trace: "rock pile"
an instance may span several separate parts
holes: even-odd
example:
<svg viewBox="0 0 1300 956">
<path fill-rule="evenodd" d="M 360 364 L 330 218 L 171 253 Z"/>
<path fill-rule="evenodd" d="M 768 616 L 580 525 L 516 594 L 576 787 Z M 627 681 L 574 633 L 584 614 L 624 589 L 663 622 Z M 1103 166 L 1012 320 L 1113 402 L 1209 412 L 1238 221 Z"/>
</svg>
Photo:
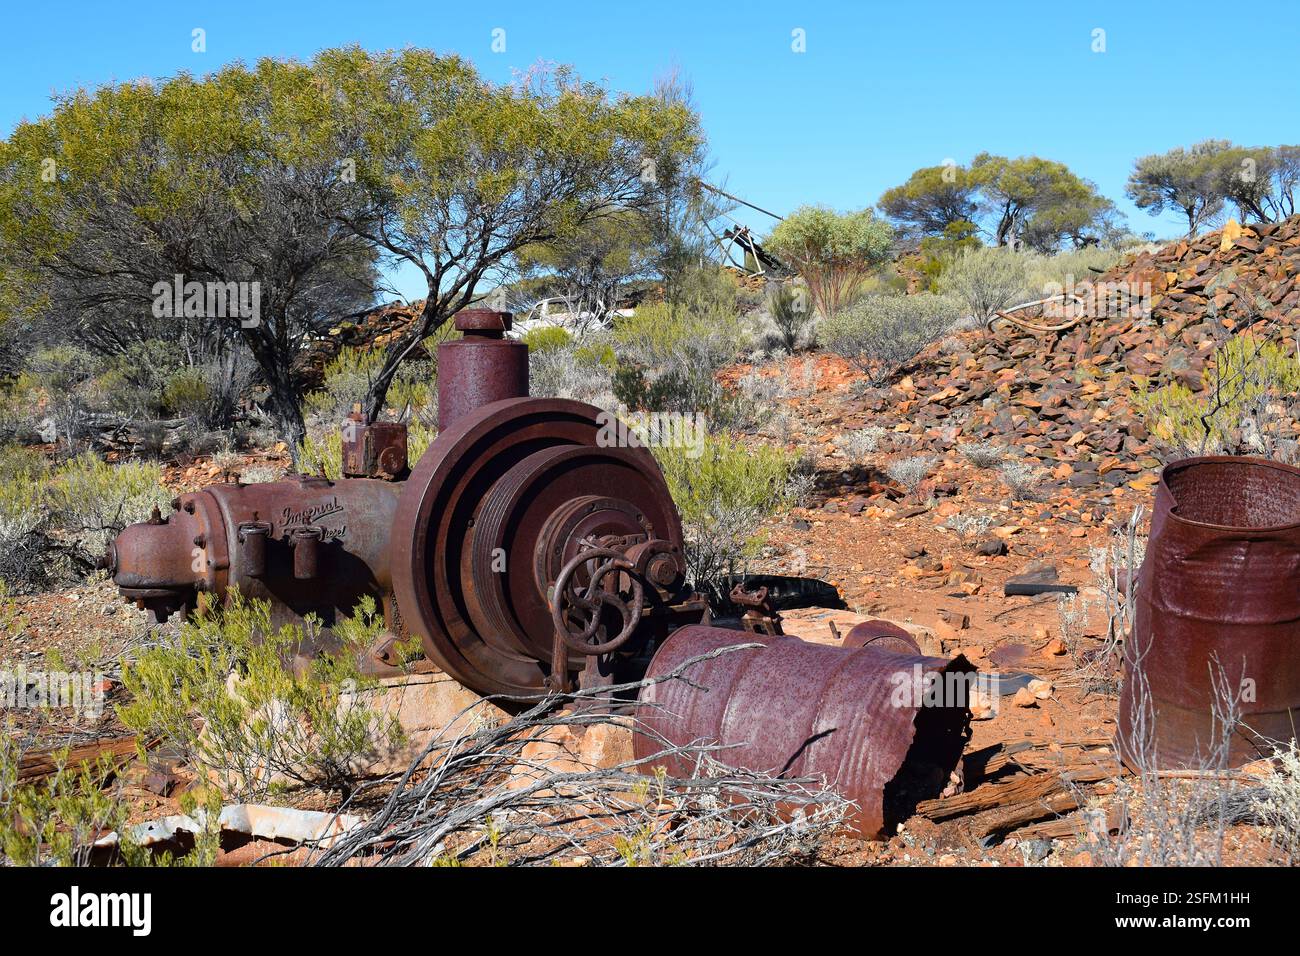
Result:
<svg viewBox="0 0 1300 956">
<path fill-rule="evenodd" d="M 1096 297 L 1080 323 L 1055 334 L 1029 331 L 1004 323 L 950 337 L 926 350 L 888 391 L 866 399 L 863 410 L 872 423 L 938 445 L 985 440 L 1016 445 L 1025 457 L 1049 469 L 1053 480 L 1078 488 L 1129 485 L 1145 491 L 1156 481 L 1157 447 L 1131 404 L 1132 393 L 1177 380 L 1200 390 L 1203 373 L 1216 348 L 1231 334 L 1294 338 L 1300 327 L 1300 219 L 1299 215 L 1278 223 L 1242 226 L 1230 222 L 1224 230 L 1131 257 L 1093 282 Z"/>
</svg>

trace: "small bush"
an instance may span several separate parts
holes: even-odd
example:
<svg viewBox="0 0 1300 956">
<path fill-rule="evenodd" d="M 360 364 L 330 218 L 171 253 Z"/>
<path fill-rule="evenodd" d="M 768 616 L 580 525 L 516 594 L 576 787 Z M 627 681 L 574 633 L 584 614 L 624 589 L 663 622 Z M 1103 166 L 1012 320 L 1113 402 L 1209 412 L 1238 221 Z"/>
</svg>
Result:
<svg viewBox="0 0 1300 956">
<path fill-rule="evenodd" d="M 24 372 L 9 383 L 0 386 L 0 441 L 26 441 L 37 438 L 38 428 L 38 412 L 41 390 L 31 373 Z"/>
<path fill-rule="evenodd" d="M 156 463 L 135 461 L 112 465 L 89 452 L 67 462 L 54 473 L 48 485 L 50 506 L 59 536 L 63 538 L 75 567 L 83 571 L 91 570 L 113 539 L 126 525 L 145 520 L 154 507 L 166 508 L 170 497 L 162 482 L 162 468 Z"/>
<path fill-rule="evenodd" d="M 748 445 L 723 436 L 706 438 L 698 458 L 691 449 L 663 446 L 654 447 L 655 453 L 682 518 L 687 547 L 686 555 L 689 575 L 697 587 L 712 590 L 721 576 L 736 573 L 743 562 L 757 553 L 762 537 L 758 528 L 764 520 L 795 504 L 807 487 L 806 471 L 795 454 L 770 445 Z"/>
<path fill-rule="evenodd" d="M 327 427 L 310 430 L 298 448 L 298 467 L 303 474 L 314 475 L 321 475 L 331 480 L 338 480 L 342 475 L 342 437 L 340 429 Z"/>
<path fill-rule="evenodd" d="M 384 364 L 385 355 L 382 349 L 348 347 L 343 349 L 325 368 L 323 387 L 305 396 L 304 407 L 311 421 L 321 428 L 336 427 L 350 414 L 355 406 L 363 403 L 371 386 Z M 402 365 L 390 385 L 385 405 L 402 415 L 407 409 L 419 410 L 433 404 L 436 385 L 436 370 L 430 362 L 410 362 Z"/>
<path fill-rule="evenodd" d="M 1015 500 L 1036 500 L 1040 495 L 1039 480 L 1035 470 L 1030 466 L 1022 462 L 1010 461 L 1002 464 L 999 469 L 1002 480 Z"/>
<path fill-rule="evenodd" d="M 1288 746 L 1279 750 L 1273 771 L 1265 776 L 1254 800 L 1256 813 L 1263 824 L 1271 828 L 1273 843 L 1284 855 L 1288 866 L 1300 861 L 1300 750 L 1293 739 Z"/>
<path fill-rule="evenodd" d="M 413 468 L 429 447 L 437 436 L 437 429 L 419 418 L 408 421 L 408 465 Z"/>
<path fill-rule="evenodd" d="M 1007 455 L 1007 446 L 987 441 L 963 444 L 958 446 L 959 452 L 974 466 L 981 469 L 989 469 L 997 467 Z"/>
<path fill-rule="evenodd" d="M 124 725 L 142 735 L 161 736 L 215 781 L 223 793 L 243 800 L 258 800 L 294 784 L 316 784 L 350 793 L 359 768 L 377 753 L 400 743 L 403 734 L 395 717 L 381 715 L 366 706 L 363 693 L 377 683 L 359 673 L 357 658 L 383 627 L 369 597 L 334 632 L 343 645 L 334 656 L 314 658 L 305 673 L 295 674 L 284 666 L 302 644 L 314 637 L 312 625 L 272 627 L 269 602 L 245 600 L 235 591 L 221 608 L 204 602 L 194 617 L 183 625 L 176 643 L 147 648 L 123 670 L 123 682 L 133 699 L 117 713 Z"/>
<path fill-rule="evenodd" d="M 533 396 L 568 398 L 607 407 L 613 405 L 613 372 L 607 356 L 598 348 L 576 345 L 571 341 L 529 353 L 530 391 Z M 563 330 L 557 330 L 567 336 Z"/>
<path fill-rule="evenodd" d="M 112 776 L 116 768 L 111 756 L 74 766 L 69 763 L 67 746 L 54 756 L 56 771 L 39 781 L 19 783 L 18 774 L 22 753 L 16 736 L 6 731 L 0 734 L 0 860 L 12 866 L 89 866 L 92 842 L 110 831 L 116 831 L 121 839 L 119 850 L 126 863 L 138 865 L 148 861 L 148 851 L 130 841 L 129 806 L 117 793 L 102 788 L 103 781 Z"/>
<path fill-rule="evenodd" d="M 928 456 L 915 456 L 893 462 L 887 467 L 886 472 L 891 479 L 906 489 L 908 493 L 914 492 L 928 476 L 935 464 L 935 458 Z"/>
<path fill-rule="evenodd" d="M 44 487 L 40 480 L 20 475 L 0 480 L 0 579 L 16 590 L 35 590 L 48 582 L 50 571 L 48 564 L 50 545 L 46 535 L 50 521 Z"/>
<path fill-rule="evenodd" d="M 1039 296 L 1033 294 L 1025 256 L 1007 248 L 993 247 L 968 248 L 959 253 L 944 270 L 939 279 L 940 290 L 954 297 L 967 313 L 982 321 L 986 321 L 997 311 Z"/>
<path fill-rule="evenodd" d="M 573 336 L 564 328 L 557 326 L 539 326 L 524 333 L 521 339 L 529 348 L 530 357 L 538 354 L 569 347 L 573 342 Z"/>
<path fill-rule="evenodd" d="M 112 465 L 87 452 L 52 470 L 44 461 L 9 449 L 0 455 L 0 577 L 16 590 L 31 591 L 90 572 L 107 549 L 109 542 L 128 524 L 146 519 L 155 506 L 164 507 L 169 497 L 161 482 L 162 468 L 154 463 L 134 462 Z"/>
<path fill-rule="evenodd" d="M 887 433 L 886 429 L 880 426 L 870 426 L 845 433 L 836 441 L 852 464 L 864 464 L 869 456 L 876 452 Z"/>
<path fill-rule="evenodd" d="M 964 545 L 976 541 L 988 532 L 994 523 L 994 519 L 986 515 L 977 515 L 957 514 L 949 517 L 945 522 L 944 526 L 956 532 Z"/>
<path fill-rule="evenodd" d="M 873 385 L 883 384 L 904 364 L 916 356 L 925 346 L 942 337 L 960 315 L 955 301 L 948 297 L 922 293 L 915 295 L 871 295 L 864 297 L 840 315 L 825 322 L 818 333 L 826 347 L 857 365 Z"/>
<path fill-rule="evenodd" d="M 716 372 L 738 355 L 747 342 L 746 327 L 736 308 L 735 283 L 719 269 L 690 272 L 679 285 L 676 299 L 669 302 L 643 304 L 633 316 L 616 318 L 610 339 L 619 364 L 612 383 L 615 398 L 630 409 L 660 412 L 704 413 L 718 428 L 745 424 L 747 414 L 742 397 L 730 393 L 716 381 Z"/>
<path fill-rule="evenodd" d="M 239 473 L 240 482 L 247 484 L 267 483 L 277 481 L 284 477 L 284 469 L 278 466 L 267 464 L 255 464 L 243 468 Z"/>
<path fill-rule="evenodd" d="M 68 449 L 75 448 L 82 434 L 87 411 L 92 403 L 95 379 L 105 371 L 105 362 L 82 349 L 64 345 L 39 350 L 30 357 L 27 369 L 31 376 L 30 381 L 42 390 L 46 398 L 47 412 L 54 424 L 57 439 L 62 441 Z"/>
<path fill-rule="evenodd" d="M 207 379 L 203 371 L 195 368 L 185 368 L 178 371 L 169 378 L 162 391 L 162 404 L 164 413 L 177 417 L 187 417 L 206 421 L 212 397 Z"/>
<path fill-rule="evenodd" d="M 801 340 L 807 337 L 812 325 L 814 314 L 808 290 L 802 286 L 781 283 L 776 285 L 767 297 L 767 309 L 773 323 L 776 327 L 786 351 L 793 353 Z"/>
</svg>

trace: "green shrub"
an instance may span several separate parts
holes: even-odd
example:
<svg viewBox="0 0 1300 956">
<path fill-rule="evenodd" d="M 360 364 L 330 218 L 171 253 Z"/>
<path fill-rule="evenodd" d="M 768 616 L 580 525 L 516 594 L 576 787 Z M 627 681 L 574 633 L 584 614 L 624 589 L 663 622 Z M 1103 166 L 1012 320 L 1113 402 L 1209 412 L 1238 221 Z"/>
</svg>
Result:
<svg viewBox="0 0 1300 956">
<path fill-rule="evenodd" d="M 413 468 L 429 447 L 437 436 L 437 429 L 418 418 L 413 418 L 408 423 L 408 465 Z"/>
<path fill-rule="evenodd" d="M 613 354 L 609 347 L 580 346 L 569 344 L 534 352 L 529 355 L 530 391 L 533 396 L 567 398 L 607 407 L 614 405 L 612 393 L 613 383 L 612 364 L 606 357 Z"/>
<path fill-rule="evenodd" d="M 436 411 L 436 365 L 430 361 L 404 363 L 390 385 L 386 400 L 387 406 L 395 411 L 399 417 L 408 413 L 431 413 Z"/>
<path fill-rule="evenodd" d="M 31 379 L 44 393 L 48 413 L 54 422 L 58 437 L 70 449 L 75 446 L 82 433 L 95 378 L 105 371 L 104 361 L 82 349 L 66 345 L 40 349 L 29 358 L 27 371 L 31 374 Z"/>
<path fill-rule="evenodd" d="M 807 289 L 803 286 L 783 283 L 776 286 L 767 297 L 767 309 L 773 323 L 776 327 L 786 351 L 793 353 L 801 338 L 805 338 L 812 325 L 813 311 Z"/>
<path fill-rule="evenodd" d="M 163 413 L 175 417 L 185 417 L 203 421 L 207 419 L 212 399 L 212 395 L 206 375 L 198 368 L 190 367 L 178 370 L 169 377 L 163 387 L 161 399 Z"/>
<path fill-rule="evenodd" d="M 154 506 L 165 507 L 169 497 L 163 485 L 160 465 L 137 461 L 112 465 L 87 452 L 51 470 L 47 463 L 10 447 L 0 450 L 0 578 L 17 590 L 32 590 L 92 571 L 112 540 L 126 525 L 146 519 Z"/>
<path fill-rule="evenodd" d="M 19 444 L 2 444 L 0 448 L 0 483 L 21 479 L 30 482 L 40 482 L 47 476 L 51 468 L 50 462 L 40 450 Z"/>
<path fill-rule="evenodd" d="M 162 483 L 162 467 L 155 463 L 136 461 L 110 465 L 92 453 L 85 453 L 66 462 L 54 472 L 47 486 L 49 505 L 58 534 L 63 540 L 66 552 L 78 570 L 89 571 L 105 552 L 108 545 L 126 525 L 145 520 L 154 507 L 166 508 L 171 497 Z"/>
<path fill-rule="evenodd" d="M 571 345 L 574 337 L 564 328 L 557 326 L 540 326 L 530 329 L 520 338 L 528 347 L 531 355 L 562 349 Z"/>
<path fill-rule="evenodd" d="M 372 383 L 383 367 L 383 350 L 345 347 L 325 367 L 325 384 L 303 399 L 303 407 L 310 419 L 321 428 L 337 428 L 357 404 L 363 403 Z M 400 416 L 409 411 L 427 410 L 437 404 L 437 369 L 433 362 L 406 362 L 401 366 L 390 384 L 385 403 Z"/>
<path fill-rule="evenodd" d="M 44 484 L 35 476 L 20 473 L 0 479 L 0 579 L 16 590 L 31 590 L 46 584 L 50 576 L 50 545 L 46 536 L 50 523 L 47 497 Z"/>
<path fill-rule="evenodd" d="M 307 413 L 336 424 L 348 415 L 355 404 L 363 401 L 371 383 L 384 364 L 383 350 L 345 347 L 325 366 L 322 387 L 306 396 L 303 402 Z"/>
<path fill-rule="evenodd" d="M 321 475 L 332 480 L 338 480 L 342 475 L 341 469 L 342 459 L 342 436 L 339 428 L 326 426 L 321 429 L 310 431 L 298 448 L 298 467 L 303 474 L 314 475 Z"/>
<path fill-rule="evenodd" d="M 858 293 L 862 282 L 875 267 L 888 259 L 893 234 L 891 226 L 869 208 L 841 214 L 823 206 L 803 206 L 793 212 L 774 228 L 766 243 L 770 250 L 797 270 L 809 289 L 813 304 L 825 319 L 837 315 Z"/>
<path fill-rule="evenodd" d="M 707 437 L 701 448 L 657 446 L 653 449 L 683 521 L 688 572 L 696 587 L 716 593 L 716 584 L 723 575 L 736 573 L 745 560 L 754 556 L 763 540 L 759 525 L 766 519 L 797 503 L 807 486 L 798 455 L 771 445 L 747 445 L 726 436 Z"/>
<path fill-rule="evenodd" d="M 1034 294 L 1028 271 L 1028 257 L 1004 247 L 979 247 L 964 249 L 945 267 L 938 281 L 940 291 L 954 297 L 970 316 L 981 322 L 987 321 L 995 311 L 1041 296 Z"/>
<path fill-rule="evenodd" d="M 1295 459 L 1295 443 L 1289 432 L 1292 415 L 1279 415 L 1279 405 L 1292 404 L 1300 384 L 1300 362 L 1294 349 L 1246 336 L 1233 336 L 1215 351 L 1211 373 L 1197 393 L 1181 382 L 1174 382 L 1150 392 L 1135 392 L 1131 401 L 1156 440 L 1175 457 L 1210 454 L 1251 454 L 1286 460 Z"/>
<path fill-rule="evenodd" d="M 911 259 L 927 281 L 926 291 L 939 292 L 939 279 L 953 260 L 967 250 L 981 247 L 977 226 L 968 220 L 958 220 L 948 224 L 940 235 L 927 236 L 921 240 L 917 254 Z"/>
<path fill-rule="evenodd" d="M 204 602 L 192 619 L 183 624 L 175 643 L 147 648 L 123 670 L 123 683 L 133 699 L 117 712 L 123 724 L 140 735 L 160 736 L 184 754 L 228 795 L 243 800 L 259 800 L 293 785 L 316 784 L 350 793 L 361 766 L 382 750 L 400 744 L 403 732 L 395 716 L 379 714 L 367 705 L 366 695 L 378 682 L 359 673 L 357 661 L 384 626 L 369 596 L 334 632 L 342 644 L 334 656 L 315 658 L 300 674 L 285 667 L 302 643 L 314 637 L 315 625 L 273 627 L 269 602 L 245 600 L 235 591 L 221 608 Z"/>
<path fill-rule="evenodd" d="M 53 756 L 58 770 L 41 780 L 23 784 L 17 778 L 22 753 L 15 733 L 0 733 L 0 859 L 13 866 L 88 866 L 91 843 L 107 831 L 127 832 L 128 807 L 125 801 L 100 786 L 113 772 L 113 761 L 109 757 L 75 766 L 68 765 L 68 747 Z M 131 862 L 140 862 L 145 854 L 128 842 L 121 849 Z"/>
<path fill-rule="evenodd" d="M 0 441 L 23 441 L 37 437 L 38 409 L 43 399 L 43 391 L 35 377 L 29 372 L 24 371 L 11 381 L 0 385 Z"/>
<path fill-rule="evenodd" d="M 871 295 L 864 297 L 840 315 L 824 323 L 818 334 L 827 348 L 853 362 L 873 385 L 883 384 L 904 364 L 916 356 L 925 346 L 941 337 L 961 316 L 960 304 L 948 296 L 920 293 L 912 296 L 894 295 Z"/>
<path fill-rule="evenodd" d="M 717 428 L 743 425 L 749 416 L 744 397 L 728 391 L 716 379 L 716 372 L 734 359 L 746 341 L 746 327 L 735 307 L 734 283 L 724 278 L 722 287 L 702 278 L 685 283 L 679 303 L 651 303 L 640 306 L 634 316 L 617 318 L 611 336 L 618 363 L 613 382 L 614 397 L 628 408 L 655 412 L 704 413 Z"/>
</svg>

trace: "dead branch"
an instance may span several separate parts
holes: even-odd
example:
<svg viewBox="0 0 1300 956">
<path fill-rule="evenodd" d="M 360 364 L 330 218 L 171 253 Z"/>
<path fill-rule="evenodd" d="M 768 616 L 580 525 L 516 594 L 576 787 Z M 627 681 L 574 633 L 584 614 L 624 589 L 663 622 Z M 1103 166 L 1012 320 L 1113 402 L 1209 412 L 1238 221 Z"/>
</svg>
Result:
<svg viewBox="0 0 1300 956">
<path fill-rule="evenodd" d="M 363 858 L 376 865 L 423 865 L 479 860 L 517 865 L 562 862 L 601 865 L 766 865 L 802 862 L 814 857 L 819 846 L 841 829 L 852 804 L 819 781 L 737 770 L 726 766 L 724 748 L 703 740 L 677 747 L 656 736 L 657 752 L 653 757 L 625 761 L 608 768 L 592 766 L 564 751 L 562 767 L 536 755 L 538 742 L 562 747 L 564 737 L 604 725 L 631 725 L 635 733 L 652 734 L 640 717 L 652 703 L 638 702 L 629 718 L 582 708 L 611 694 L 610 687 L 569 696 L 548 695 L 508 721 L 474 727 L 463 712 L 432 740 L 401 777 L 375 816 L 314 855 L 313 865 L 338 866 Z M 688 680 L 684 672 L 698 662 L 752 645 L 736 645 L 688 661 L 668 676 L 612 688 L 613 693 L 637 691 L 663 680 Z M 689 776 L 645 775 L 642 766 L 667 760 L 694 768 Z"/>
</svg>

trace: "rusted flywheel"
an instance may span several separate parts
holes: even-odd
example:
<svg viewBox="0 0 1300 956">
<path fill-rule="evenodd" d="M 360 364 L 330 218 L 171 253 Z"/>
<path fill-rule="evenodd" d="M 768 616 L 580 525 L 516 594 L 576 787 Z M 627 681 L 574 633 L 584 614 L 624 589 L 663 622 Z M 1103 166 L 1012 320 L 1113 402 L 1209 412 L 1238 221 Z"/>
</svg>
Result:
<svg viewBox="0 0 1300 956">
<path fill-rule="evenodd" d="M 627 642 L 622 632 L 640 616 L 640 584 L 632 585 L 626 553 L 652 541 L 680 554 L 681 524 L 657 464 L 648 450 L 634 445 L 624 427 L 588 404 L 563 399 L 508 399 L 483 406 L 452 423 L 420 459 L 403 489 L 393 527 L 391 553 L 394 588 L 404 628 L 420 637 L 428 657 L 457 680 L 480 693 L 522 695 L 542 693 L 551 668 L 557 611 L 550 600 L 558 580 L 564 592 L 556 602 L 570 609 L 560 614 L 569 647 L 589 643 L 584 653 L 605 653 Z M 570 667 L 581 667 L 581 656 L 572 654 Z"/>
</svg>

